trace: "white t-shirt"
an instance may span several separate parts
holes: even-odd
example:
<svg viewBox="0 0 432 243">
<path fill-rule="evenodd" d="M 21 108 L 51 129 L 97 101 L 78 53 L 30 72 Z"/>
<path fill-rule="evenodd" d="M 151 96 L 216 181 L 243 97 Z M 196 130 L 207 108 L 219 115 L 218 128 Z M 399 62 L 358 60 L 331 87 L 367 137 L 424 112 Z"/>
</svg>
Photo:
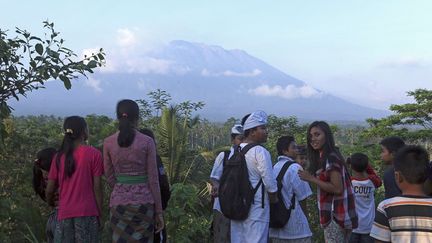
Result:
<svg viewBox="0 0 432 243">
<path fill-rule="evenodd" d="M 373 183 L 370 179 L 358 179 L 353 177 L 351 181 L 352 181 L 353 191 L 355 195 L 355 202 L 356 210 L 358 217 L 358 227 L 352 231 L 355 233 L 364 234 L 369 234 L 371 230 L 375 215 L 375 208 L 374 197 L 375 187 Z"/>
<path fill-rule="evenodd" d="M 294 191 L 295 195 L 295 208 L 291 212 L 290 218 L 287 224 L 282 228 L 278 229 L 270 228 L 269 234 L 271 238 L 284 239 L 298 239 L 313 236 L 306 217 L 300 206 L 299 201 L 301 201 L 313 194 L 308 183 L 300 179 L 297 172 L 302 169 L 301 165 L 294 163 L 289 167 L 284 176 L 282 181 L 283 185 L 282 190 L 282 194 L 285 205 L 288 209 L 291 205 L 291 200 Z M 277 176 L 286 162 L 294 160 L 286 156 L 278 156 L 278 162 L 273 166 L 274 175 Z"/>
</svg>

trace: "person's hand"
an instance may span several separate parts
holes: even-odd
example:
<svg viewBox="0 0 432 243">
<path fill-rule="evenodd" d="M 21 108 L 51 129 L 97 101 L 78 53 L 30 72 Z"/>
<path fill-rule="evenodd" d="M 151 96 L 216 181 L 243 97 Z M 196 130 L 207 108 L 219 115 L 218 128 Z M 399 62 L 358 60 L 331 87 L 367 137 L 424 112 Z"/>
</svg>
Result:
<svg viewBox="0 0 432 243">
<path fill-rule="evenodd" d="M 211 195 L 212 197 L 216 197 L 218 196 L 219 184 L 217 183 L 213 183 L 211 189 Z"/>
<path fill-rule="evenodd" d="M 299 169 L 298 174 L 300 178 L 301 179 L 305 181 L 311 182 L 316 178 L 307 171 L 301 170 L 300 171 Z"/>
<path fill-rule="evenodd" d="M 164 222 L 163 215 L 162 213 L 158 213 L 156 214 L 155 223 L 155 233 L 159 233 L 164 227 Z"/>
</svg>

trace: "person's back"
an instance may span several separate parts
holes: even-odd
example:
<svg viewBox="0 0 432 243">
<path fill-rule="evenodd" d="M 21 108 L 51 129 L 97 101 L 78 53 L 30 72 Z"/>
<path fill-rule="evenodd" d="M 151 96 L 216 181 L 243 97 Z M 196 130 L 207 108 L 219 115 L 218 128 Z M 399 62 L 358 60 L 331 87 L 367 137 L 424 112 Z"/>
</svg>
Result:
<svg viewBox="0 0 432 243">
<path fill-rule="evenodd" d="M 360 153 L 356 153 L 347 158 L 347 163 L 351 165 L 352 171 L 352 175 L 351 180 L 355 197 L 355 207 L 358 217 L 358 227 L 354 229 L 350 237 L 350 243 L 362 243 L 373 242 L 373 239 L 369 235 L 375 215 L 375 208 L 374 195 L 376 187 L 373 182 L 369 177 L 367 173 L 368 164 L 369 158 L 364 154 Z"/>
<path fill-rule="evenodd" d="M 65 133 L 61 147 L 52 161 L 50 171 L 48 177 L 48 183 L 46 191 L 46 197 L 49 204 L 54 206 L 56 186 L 58 185 L 59 196 L 58 213 L 58 220 L 54 235 L 54 242 L 99 242 L 99 221 L 102 211 L 102 190 L 101 177 L 103 173 L 103 163 L 101 153 L 93 147 L 85 145 L 85 142 L 88 138 L 88 129 L 84 118 L 77 116 L 72 116 L 66 118 L 63 126 Z"/>
<path fill-rule="evenodd" d="M 427 196 L 423 190 L 423 184 L 428 175 L 429 169 L 429 155 L 422 147 L 416 146 L 406 146 L 397 153 L 394 160 L 395 176 L 397 184 L 402 191 L 402 195 L 387 199 L 383 201 L 378 205 L 374 222 L 370 235 L 378 241 L 390 242 L 409 242 L 432 242 L 432 198 Z"/>
<path fill-rule="evenodd" d="M 50 172 L 50 179 L 58 179 L 59 191 L 59 211 L 58 216 L 59 220 L 77 216 L 81 214 L 88 216 L 97 216 L 99 215 L 93 191 L 93 176 L 96 175 L 102 176 L 103 172 L 103 165 L 101 153 L 96 149 L 90 146 L 81 145 L 76 148 L 73 155 L 76 163 L 75 166 L 76 166 L 74 174 L 68 179 L 62 172 L 65 169 L 64 156 L 62 157 L 58 170 L 56 163 L 53 163 Z"/>
</svg>

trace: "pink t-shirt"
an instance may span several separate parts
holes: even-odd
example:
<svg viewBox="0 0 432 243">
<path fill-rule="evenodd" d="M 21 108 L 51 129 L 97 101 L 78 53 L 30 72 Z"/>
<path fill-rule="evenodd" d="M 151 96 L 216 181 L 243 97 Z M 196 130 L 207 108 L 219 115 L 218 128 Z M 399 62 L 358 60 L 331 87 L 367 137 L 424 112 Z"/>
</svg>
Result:
<svg viewBox="0 0 432 243">
<path fill-rule="evenodd" d="M 49 180 L 57 181 L 59 190 L 58 220 L 76 217 L 93 216 L 100 216 L 99 213 L 93 189 L 93 177 L 102 175 L 104 170 L 103 165 L 103 161 L 101 153 L 96 149 L 90 146 L 81 145 L 76 148 L 73 155 L 75 162 L 75 172 L 68 179 L 64 174 L 64 154 L 61 158 L 59 169 L 60 173 L 58 172 L 56 164 L 56 155 L 53 159 L 48 177 Z"/>
</svg>

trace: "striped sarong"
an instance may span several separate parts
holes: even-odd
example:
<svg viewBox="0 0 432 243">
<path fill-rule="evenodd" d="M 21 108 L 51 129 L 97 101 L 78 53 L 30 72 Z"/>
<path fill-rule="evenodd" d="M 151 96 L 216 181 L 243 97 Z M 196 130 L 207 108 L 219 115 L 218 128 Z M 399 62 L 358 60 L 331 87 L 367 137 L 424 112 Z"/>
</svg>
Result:
<svg viewBox="0 0 432 243">
<path fill-rule="evenodd" d="M 137 242 L 142 243 L 153 242 L 154 222 L 154 204 L 144 204 L 142 205 L 118 205 L 110 208 L 110 223 L 112 231 L 112 242 L 126 242 L 130 243 Z"/>
<path fill-rule="evenodd" d="M 53 243 L 54 241 L 54 236 L 57 223 L 57 218 L 58 210 L 56 207 L 49 215 L 46 226 L 46 232 L 47 242 L 49 243 Z"/>
</svg>

